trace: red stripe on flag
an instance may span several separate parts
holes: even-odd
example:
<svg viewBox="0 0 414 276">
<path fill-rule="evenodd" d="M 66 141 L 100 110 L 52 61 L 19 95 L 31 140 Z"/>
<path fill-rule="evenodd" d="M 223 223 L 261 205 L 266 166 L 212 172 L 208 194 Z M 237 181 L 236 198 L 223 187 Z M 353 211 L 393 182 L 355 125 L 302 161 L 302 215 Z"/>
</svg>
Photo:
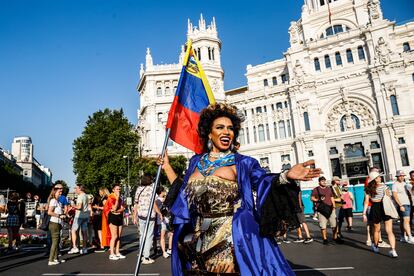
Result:
<svg viewBox="0 0 414 276">
<path fill-rule="evenodd" d="M 176 96 L 172 105 L 171 110 L 175 113 L 169 115 L 169 118 L 173 118 L 167 122 L 167 129 L 169 125 L 171 130 L 170 138 L 177 143 L 197 153 L 203 153 L 203 145 L 199 138 L 197 130 L 199 119 L 199 114 L 191 111 L 185 108 L 178 102 L 178 98 Z"/>
</svg>

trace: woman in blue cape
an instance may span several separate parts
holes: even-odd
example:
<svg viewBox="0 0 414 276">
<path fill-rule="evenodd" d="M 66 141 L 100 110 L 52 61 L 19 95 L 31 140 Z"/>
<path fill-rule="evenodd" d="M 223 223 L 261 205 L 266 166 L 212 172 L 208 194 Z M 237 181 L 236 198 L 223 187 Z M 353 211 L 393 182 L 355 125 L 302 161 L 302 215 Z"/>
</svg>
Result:
<svg viewBox="0 0 414 276">
<path fill-rule="evenodd" d="M 310 161 L 296 165 L 289 170 L 278 174 L 266 173 L 255 159 L 236 153 L 237 142 L 241 121 L 236 108 L 226 104 L 212 104 L 201 112 L 198 130 L 205 152 L 192 157 L 185 175 L 183 179 L 178 178 L 169 163 L 167 155 L 161 162 L 172 187 L 165 203 L 174 217 L 174 235 L 172 253 L 172 275 L 295 275 L 276 243 L 274 237 L 283 234 L 290 228 L 298 228 L 299 224 L 296 214 L 300 209 L 294 187 L 296 184 L 295 180 L 309 180 L 320 175 L 320 169 L 307 168 L 314 163 Z"/>
</svg>

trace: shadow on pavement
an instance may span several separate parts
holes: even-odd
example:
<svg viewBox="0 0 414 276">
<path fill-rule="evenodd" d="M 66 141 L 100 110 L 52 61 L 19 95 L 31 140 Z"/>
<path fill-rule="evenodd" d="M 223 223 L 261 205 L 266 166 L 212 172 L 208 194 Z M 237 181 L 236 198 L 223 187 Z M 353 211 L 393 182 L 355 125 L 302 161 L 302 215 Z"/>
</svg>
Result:
<svg viewBox="0 0 414 276">
<path fill-rule="evenodd" d="M 39 257 L 27 259 L 19 262 L 15 262 L 15 263 L 3 266 L 0 267 L 0 272 L 3 272 L 13 268 L 21 266 L 35 262 L 42 260 L 48 259 L 48 257 L 47 257 L 42 253 Z M 32 254 L 25 254 L 25 256 L 34 255 Z M 20 255 L 19 257 L 21 257 Z"/>
<path fill-rule="evenodd" d="M 326 275 L 320 272 L 321 271 L 314 270 L 314 268 L 307 266 L 295 264 L 289 261 L 288 262 L 289 264 L 294 271 L 296 275 L 306 275 L 319 276 Z"/>
</svg>

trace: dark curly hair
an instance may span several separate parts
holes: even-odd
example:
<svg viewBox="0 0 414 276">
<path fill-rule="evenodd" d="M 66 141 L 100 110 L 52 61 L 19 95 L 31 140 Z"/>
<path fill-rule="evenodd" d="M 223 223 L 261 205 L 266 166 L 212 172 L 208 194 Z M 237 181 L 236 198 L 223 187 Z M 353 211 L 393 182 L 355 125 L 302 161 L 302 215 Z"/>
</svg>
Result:
<svg viewBox="0 0 414 276">
<path fill-rule="evenodd" d="M 234 134 L 234 138 L 232 142 L 234 146 L 237 146 L 238 144 L 237 140 L 241 126 L 241 119 L 237 113 L 237 108 L 233 105 L 222 103 L 216 103 L 210 105 L 201 111 L 200 118 L 198 125 L 198 133 L 203 144 L 203 151 L 206 152 L 208 151 L 207 142 L 208 144 L 209 137 L 208 137 L 211 132 L 214 120 L 221 117 L 225 117 L 230 119 L 232 121 Z"/>
</svg>

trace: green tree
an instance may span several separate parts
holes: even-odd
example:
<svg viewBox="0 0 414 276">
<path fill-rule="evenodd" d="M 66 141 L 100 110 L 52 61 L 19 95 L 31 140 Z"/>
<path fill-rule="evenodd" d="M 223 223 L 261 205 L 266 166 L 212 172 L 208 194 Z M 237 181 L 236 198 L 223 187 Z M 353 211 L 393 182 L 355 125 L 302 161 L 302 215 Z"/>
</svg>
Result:
<svg viewBox="0 0 414 276">
<path fill-rule="evenodd" d="M 81 136 L 76 139 L 73 143 L 73 149 L 74 153 L 73 162 L 74 172 L 77 176 L 77 183 L 83 184 L 89 193 L 97 193 L 99 187 L 104 186 L 109 188 L 115 183 L 119 183 L 123 180 L 127 180 L 127 169 L 126 160 L 122 157 L 127 155 L 132 161 L 136 159 L 137 154 L 135 147 L 138 142 L 138 135 L 133 131 L 133 127 L 124 115 L 123 110 L 112 110 L 106 109 L 102 111 L 100 110 L 89 116 Z"/>
</svg>

